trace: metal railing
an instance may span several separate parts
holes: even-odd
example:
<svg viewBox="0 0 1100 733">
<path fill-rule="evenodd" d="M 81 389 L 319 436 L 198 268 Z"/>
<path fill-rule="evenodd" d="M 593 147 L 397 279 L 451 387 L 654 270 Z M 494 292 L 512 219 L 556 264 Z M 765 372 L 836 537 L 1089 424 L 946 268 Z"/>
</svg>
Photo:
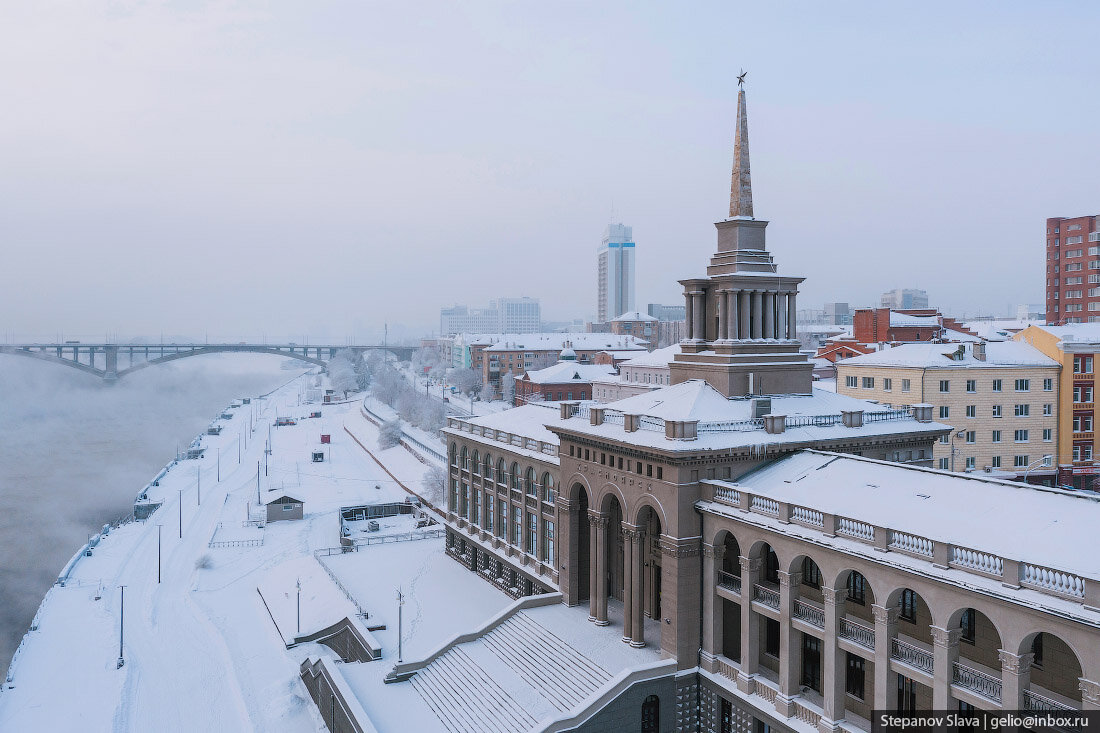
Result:
<svg viewBox="0 0 1100 733">
<path fill-rule="evenodd" d="M 718 570 L 718 585 L 734 592 L 740 596 L 742 584 L 741 576 L 722 570 Z"/>
<path fill-rule="evenodd" d="M 933 657 L 932 653 L 894 637 L 891 641 L 891 658 L 895 659 L 930 674 L 933 672 Z"/>
<path fill-rule="evenodd" d="M 872 650 L 875 648 L 875 633 L 873 629 L 869 627 L 849 619 L 843 618 L 840 621 L 839 636 L 850 640 L 859 645 Z"/>
<path fill-rule="evenodd" d="M 1000 702 L 1002 693 L 1002 680 L 978 670 L 955 661 L 952 672 L 952 683 L 972 691 L 992 701 Z"/>
<path fill-rule="evenodd" d="M 795 601 L 794 610 L 794 617 L 818 628 L 824 628 L 825 622 L 824 610 L 803 600 L 799 599 Z"/>
<path fill-rule="evenodd" d="M 1076 710 L 1076 709 L 1042 695 L 1029 689 L 1024 691 L 1023 695 L 1024 699 L 1024 707 L 1026 710 L 1046 712 L 1071 712 Z"/>
<path fill-rule="evenodd" d="M 758 601 L 765 605 L 774 609 L 778 610 L 780 606 L 780 596 L 779 591 L 757 583 L 753 588 L 753 600 Z"/>
</svg>

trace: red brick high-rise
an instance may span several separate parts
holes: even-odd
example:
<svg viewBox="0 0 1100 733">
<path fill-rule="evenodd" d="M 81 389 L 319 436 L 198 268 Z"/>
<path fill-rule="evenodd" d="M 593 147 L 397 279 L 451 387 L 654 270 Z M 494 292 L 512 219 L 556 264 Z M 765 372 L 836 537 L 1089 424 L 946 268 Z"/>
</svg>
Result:
<svg viewBox="0 0 1100 733">
<path fill-rule="evenodd" d="M 1046 225 L 1046 318 L 1049 325 L 1084 322 L 1100 322 L 1100 216 L 1091 215 L 1074 218 L 1048 217 Z"/>
</svg>

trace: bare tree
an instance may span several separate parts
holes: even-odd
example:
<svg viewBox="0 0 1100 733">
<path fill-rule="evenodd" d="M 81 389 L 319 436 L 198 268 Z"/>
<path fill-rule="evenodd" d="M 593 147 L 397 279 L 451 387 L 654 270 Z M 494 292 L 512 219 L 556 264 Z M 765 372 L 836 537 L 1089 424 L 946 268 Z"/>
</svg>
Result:
<svg viewBox="0 0 1100 733">
<path fill-rule="evenodd" d="M 400 420 L 392 420 L 383 423 L 379 430 L 378 445 L 379 449 L 384 450 L 398 446 L 403 436 L 403 433 Z"/>
<path fill-rule="evenodd" d="M 436 465 L 431 465 L 424 474 L 422 480 L 423 495 L 426 500 L 436 506 L 441 506 L 445 499 L 445 494 L 447 475 L 445 471 L 440 467 Z"/>
</svg>

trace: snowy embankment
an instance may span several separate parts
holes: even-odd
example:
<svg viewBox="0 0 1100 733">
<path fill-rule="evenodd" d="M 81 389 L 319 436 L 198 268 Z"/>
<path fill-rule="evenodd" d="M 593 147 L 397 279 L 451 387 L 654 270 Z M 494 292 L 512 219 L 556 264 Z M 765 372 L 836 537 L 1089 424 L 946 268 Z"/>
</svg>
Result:
<svg viewBox="0 0 1100 733">
<path fill-rule="evenodd" d="M 299 389 L 292 384 L 249 406 L 228 410 L 218 435 L 202 435 L 203 458 L 181 461 L 147 488 L 150 501 L 164 502 L 148 519 L 113 529 L 72 566 L 66 584 L 51 588 L 12 668 L 12 679 L 0 695 L 0 730 L 110 730 L 229 731 L 252 730 L 316 731 L 321 724 L 315 706 L 309 701 L 298 675 L 305 648 L 287 650 L 283 630 L 290 627 L 287 600 L 295 601 L 293 631 L 297 631 L 297 578 L 303 579 L 303 626 L 324 623 L 331 599 L 344 599 L 312 553 L 339 545 L 340 506 L 404 500 L 408 493 L 343 430 L 345 422 L 373 449 L 378 435 L 360 415 L 359 404 L 299 406 Z M 399 447 L 383 454 L 395 477 L 418 490 L 426 466 Z M 305 502 L 303 520 L 264 523 L 265 503 L 286 494 Z M 278 610 L 268 610 L 256 589 L 266 584 L 272 597 L 283 594 Z M 124 666 L 118 667 L 123 585 L 125 589 Z M 276 415 L 300 418 L 295 426 L 272 427 Z M 323 418 L 303 418 L 319 409 Z M 321 452 L 324 460 L 313 462 L 313 452 Z M 271 452 L 264 451 L 270 433 Z"/>
</svg>

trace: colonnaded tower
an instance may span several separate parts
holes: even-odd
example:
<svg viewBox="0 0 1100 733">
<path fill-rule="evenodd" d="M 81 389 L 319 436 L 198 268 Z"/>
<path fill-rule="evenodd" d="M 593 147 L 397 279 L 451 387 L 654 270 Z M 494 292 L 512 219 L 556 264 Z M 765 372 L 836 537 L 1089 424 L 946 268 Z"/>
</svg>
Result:
<svg viewBox="0 0 1100 733">
<path fill-rule="evenodd" d="M 800 351 L 796 335 L 796 300 L 798 285 L 805 278 L 780 276 L 771 254 L 766 249 L 765 232 L 768 222 L 754 218 L 753 210 L 745 91 L 739 90 L 729 217 L 715 224 L 717 231 L 717 251 L 711 258 L 706 277 L 681 280 L 686 300 L 687 336 L 670 366 L 672 385 L 701 377 L 727 397 L 776 394 L 810 394 L 813 366 Z"/>
</svg>

